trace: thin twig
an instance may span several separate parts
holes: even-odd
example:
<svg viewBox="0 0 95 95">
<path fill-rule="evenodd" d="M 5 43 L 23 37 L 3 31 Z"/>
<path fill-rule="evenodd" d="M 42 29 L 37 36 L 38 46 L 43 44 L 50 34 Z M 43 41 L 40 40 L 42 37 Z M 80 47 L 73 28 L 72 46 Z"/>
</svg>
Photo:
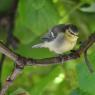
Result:
<svg viewBox="0 0 95 95">
<path fill-rule="evenodd" d="M 8 88 L 12 85 L 13 81 L 13 79 L 14 81 L 16 77 L 21 73 L 21 69 L 17 68 L 15 68 L 12 73 L 7 79 L 4 85 L 3 86 L 1 92 L 0 90 L 0 95 L 5 95 L 6 92 Z"/>
<path fill-rule="evenodd" d="M 84 55 L 85 62 L 87 66 L 90 73 L 93 73 L 94 71 L 94 70 L 87 57 L 87 50 L 86 52 L 85 50 Z"/>
</svg>

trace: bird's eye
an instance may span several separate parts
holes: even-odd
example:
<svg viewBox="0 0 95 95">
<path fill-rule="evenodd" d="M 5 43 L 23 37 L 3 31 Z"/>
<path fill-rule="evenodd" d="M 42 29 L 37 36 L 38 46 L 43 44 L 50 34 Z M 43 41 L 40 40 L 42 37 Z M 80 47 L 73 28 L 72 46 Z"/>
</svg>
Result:
<svg viewBox="0 0 95 95">
<path fill-rule="evenodd" d="M 69 33 L 73 35 L 75 34 L 70 31 L 69 32 Z"/>
</svg>

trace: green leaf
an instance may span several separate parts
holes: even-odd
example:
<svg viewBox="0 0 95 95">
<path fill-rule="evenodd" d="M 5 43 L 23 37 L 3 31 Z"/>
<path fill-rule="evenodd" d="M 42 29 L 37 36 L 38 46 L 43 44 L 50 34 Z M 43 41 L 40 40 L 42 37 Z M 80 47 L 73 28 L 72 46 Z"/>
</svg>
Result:
<svg viewBox="0 0 95 95">
<path fill-rule="evenodd" d="M 88 93 L 81 90 L 82 89 L 76 88 L 78 89 L 74 89 L 70 95 L 92 95 Z"/>
<path fill-rule="evenodd" d="M 56 24 L 57 24 L 58 20 L 59 20 L 59 16 L 55 7 L 51 0 L 40 0 L 42 1 L 36 0 L 27 0 L 27 3 L 26 0 L 20 0 L 20 1 L 17 13 L 19 13 L 16 15 L 18 15 L 16 19 L 15 31 L 15 35 L 21 40 L 21 42 L 25 44 L 25 43 L 29 43 L 34 40 L 39 36 L 44 33 L 48 31 L 47 30 Z"/>
<path fill-rule="evenodd" d="M 92 74 L 88 72 L 88 70 L 85 64 L 79 64 L 77 70 L 78 74 L 77 72 L 78 76 L 78 80 L 80 89 L 84 91 L 84 92 L 88 92 L 90 95 L 94 95 L 95 93 L 95 83 L 94 85 L 95 81 L 95 73 Z"/>
<path fill-rule="evenodd" d="M 95 13 L 95 3 L 93 3 L 88 7 L 83 7 L 79 9 L 83 12 L 94 13 Z"/>
<path fill-rule="evenodd" d="M 40 80 L 39 83 L 38 82 L 32 90 L 31 89 L 31 94 L 36 95 L 42 95 L 42 94 L 45 90 L 46 88 L 49 84 L 50 83 L 61 73 L 61 69 L 60 71 L 61 67 L 60 69 L 58 66 L 56 67 L 45 77 Z"/>
</svg>

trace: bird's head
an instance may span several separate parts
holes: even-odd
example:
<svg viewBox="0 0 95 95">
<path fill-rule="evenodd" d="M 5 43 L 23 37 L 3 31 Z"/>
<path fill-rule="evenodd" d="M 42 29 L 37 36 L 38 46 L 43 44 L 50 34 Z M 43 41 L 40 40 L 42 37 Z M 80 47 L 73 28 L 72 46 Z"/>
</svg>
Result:
<svg viewBox="0 0 95 95">
<path fill-rule="evenodd" d="M 73 40 L 76 38 L 78 38 L 78 34 L 79 34 L 78 28 L 74 25 L 73 24 L 70 24 L 66 25 L 65 29 L 65 33 L 66 37 L 67 37 Z"/>
</svg>

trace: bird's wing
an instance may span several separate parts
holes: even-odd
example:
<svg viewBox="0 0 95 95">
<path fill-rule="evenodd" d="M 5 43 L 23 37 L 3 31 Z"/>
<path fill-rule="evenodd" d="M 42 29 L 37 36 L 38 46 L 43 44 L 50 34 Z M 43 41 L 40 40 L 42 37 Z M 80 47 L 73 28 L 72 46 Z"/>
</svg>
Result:
<svg viewBox="0 0 95 95">
<path fill-rule="evenodd" d="M 43 41 L 48 41 L 48 42 L 53 40 L 57 37 L 58 33 L 58 32 L 62 32 L 63 31 L 64 33 L 64 24 L 60 24 L 53 27 L 53 28 L 48 31 L 49 32 L 45 34 L 42 38 Z"/>
<path fill-rule="evenodd" d="M 47 42 L 54 40 L 56 37 L 58 35 L 50 30 L 49 32 L 45 34 L 42 38 L 43 41 L 49 41 Z"/>
</svg>

